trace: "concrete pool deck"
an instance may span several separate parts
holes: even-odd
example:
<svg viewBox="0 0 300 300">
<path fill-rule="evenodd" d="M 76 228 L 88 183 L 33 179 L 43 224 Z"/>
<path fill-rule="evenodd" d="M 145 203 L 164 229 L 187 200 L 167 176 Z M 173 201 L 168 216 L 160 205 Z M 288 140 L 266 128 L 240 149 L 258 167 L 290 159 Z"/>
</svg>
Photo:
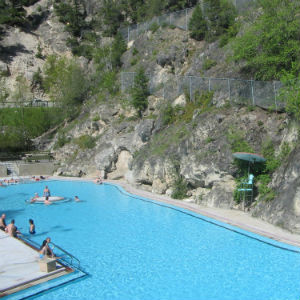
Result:
<svg viewBox="0 0 300 300">
<path fill-rule="evenodd" d="M 39 266 L 39 253 L 35 250 L 18 239 L 12 237 L 0 230 L 0 298 L 7 295 L 57 277 L 66 274 L 64 266 L 50 273 L 41 272 Z"/>
</svg>

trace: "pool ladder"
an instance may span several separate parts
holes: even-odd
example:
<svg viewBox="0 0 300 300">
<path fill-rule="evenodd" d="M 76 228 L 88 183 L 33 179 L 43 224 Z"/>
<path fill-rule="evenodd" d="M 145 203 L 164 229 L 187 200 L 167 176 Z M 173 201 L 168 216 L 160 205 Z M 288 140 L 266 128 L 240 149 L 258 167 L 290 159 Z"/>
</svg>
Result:
<svg viewBox="0 0 300 300">
<path fill-rule="evenodd" d="M 80 260 L 70 253 L 61 247 L 57 245 L 52 242 L 48 243 L 54 247 L 51 248 L 55 249 L 53 248 L 59 249 L 60 253 L 56 253 L 60 258 L 57 260 L 60 261 L 64 264 L 62 265 L 64 265 L 69 267 L 73 269 L 76 269 L 84 273 L 87 273 L 81 269 L 80 264 Z M 36 250 L 39 250 L 39 244 L 32 240 L 26 237 L 23 236 L 19 237 L 19 238 Z"/>
</svg>

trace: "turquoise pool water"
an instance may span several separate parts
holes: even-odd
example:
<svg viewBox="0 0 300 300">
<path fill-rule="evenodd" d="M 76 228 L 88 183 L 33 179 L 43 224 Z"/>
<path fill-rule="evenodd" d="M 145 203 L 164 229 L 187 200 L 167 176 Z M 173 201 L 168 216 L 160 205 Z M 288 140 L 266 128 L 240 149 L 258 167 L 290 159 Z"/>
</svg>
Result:
<svg viewBox="0 0 300 300">
<path fill-rule="evenodd" d="M 48 235 L 56 243 L 80 259 L 81 265 L 91 276 L 84 279 L 39 295 L 37 299 L 44 300 L 68 299 L 169 300 L 228 300 L 259 300 L 300 299 L 300 258 L 299 249 L 258 236 L 182 209 L 165 206 L 159 203 L 121 193 L 119 189 L 110 185 L 97 185 L 86 182 L 52 181 L 47 183 L 53 195 L 58 195 L 73 198 L 77 194 L 82 202 L 71 202 L 59 203 L 48 206 L 41 204 L 28 204 L 24 201 L 37 192 L 42 193 L 46 182 L 11 186 L 0 189 L 0 213 L 5 212 L 9 222 L 13 217 L 22 232 L 28 233 L 28 218 L 35 220 L 37 234 L 32 238 L 40 244 Z"/>
</svg>

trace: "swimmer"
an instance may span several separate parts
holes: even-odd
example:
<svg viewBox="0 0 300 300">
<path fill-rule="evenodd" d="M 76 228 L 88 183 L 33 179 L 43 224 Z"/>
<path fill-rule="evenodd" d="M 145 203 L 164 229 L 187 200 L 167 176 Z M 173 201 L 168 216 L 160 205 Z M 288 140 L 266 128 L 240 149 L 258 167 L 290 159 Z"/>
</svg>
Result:
<svg viewBox="0 0 300 300">
<path fill-rule="evenodd" d="M 79 202 L 81 200 L 77 197 L 79 196 L 75 196 L 74 200 L 77 202 Z"/>
<path fill-rule="evenodd" d="M 102 184 L 103 182 L 101 176 L 98 176 L 94 181 L 94 183 L 98 184 Z"/>
<path fill-rule="evenodd" d="M 38 193 L 35 193 L 35 195 L 32 199 L 31 197 L 30 203 L 34 203 L 39 196 Z"/>
<path fill-rule="evenodd" d="M 49 205 L 53 203 L 50 201 L 49 202 L 49 198 L 50 197 L 46 196 L 44 202 L 45 205 Z"/>
<path fill-rule="evenodd" d="M 29 219 L 29 225 L 30 223 L 29 232 L 31 234 L 35 234 L 36 233 L 35 230 L 35 225 L 33 220 L 31 219 Z"/>
<path fill-rule="evenodd" d="M 6 227 L 7 227 L 5 219 L 6 217 L 7 216 L 3 213 L 0 219 L 0 229 L 4 231 L 5 231 Z"/>
</svg>

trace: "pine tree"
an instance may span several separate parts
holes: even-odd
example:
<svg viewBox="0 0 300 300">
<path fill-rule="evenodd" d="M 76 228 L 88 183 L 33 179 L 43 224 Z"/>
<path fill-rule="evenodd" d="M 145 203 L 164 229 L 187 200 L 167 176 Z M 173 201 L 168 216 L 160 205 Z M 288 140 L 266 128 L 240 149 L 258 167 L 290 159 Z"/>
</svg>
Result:
<svg viewBox="0 0 300 300">
<path fill-rule="evenodd" d="M 131 93 L 132 97 L 132 103 L 135 109 L 136 109 L 139 116 L 140 117 L 142 116 L 142 112 L 146 109 L 148 105 L 147 98 L 149 94 L 148 87 L 148 80 L 146 76 L 143 68 L 140 68 L 137 73 L 135 77 L 134 86 L 132 89 Z"/>
<path fill-rule="evenodd" d="M 121 34 L 118 33 L 115 37 L 115 38 L 112 44 L 111 53 L 111 62 L 112 68 L 118 68 L 122 65 L 121 58 L 122 54 L 127 50 L 127 46 L 124 40 L 121 35 Z"/>
<path fill-rule="evenodd" d="M 205 36 L 207 32 L 207 23 L 203 16 L 201 7 L 199 6 L 201 5 L 197 5 L 194 11 L 190 20 L 188 28 L 189 28 L 190 32 L 190 37 L 199 41 L 204 39 Z"/>
</svg>

